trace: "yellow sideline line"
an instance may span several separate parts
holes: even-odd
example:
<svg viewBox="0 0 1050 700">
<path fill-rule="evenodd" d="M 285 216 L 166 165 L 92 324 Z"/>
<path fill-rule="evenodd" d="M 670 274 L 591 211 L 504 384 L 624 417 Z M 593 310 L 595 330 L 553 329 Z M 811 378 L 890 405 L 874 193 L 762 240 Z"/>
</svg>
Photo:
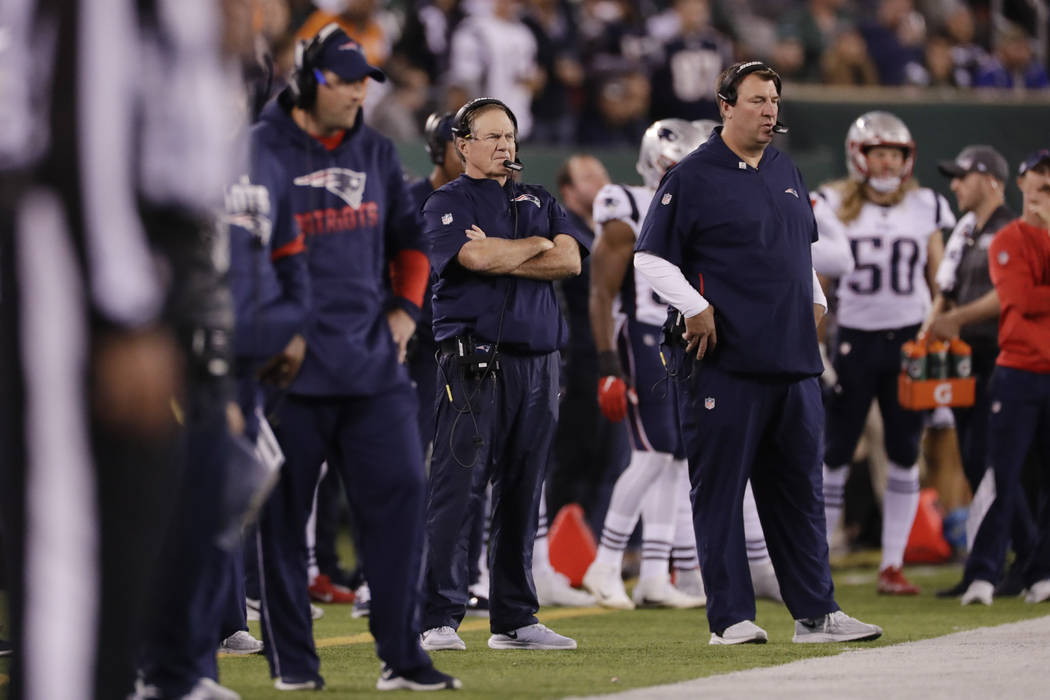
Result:
<svg viewBox="0 0 1050 700">
<path fill-rule="evenodd" d="M 565 608 L 547 611 L 537 616 L 541 622 L 614 613 L 619 611 L 595 606 L 586 608 Z M 374 642 L 372 635 L 367 632 L 352 635 L 320 638 L 315 640 L 315 648 L 327 648 Z M 464 632 L 478 631 L 488 629 L 489 623 L 487 619 L 470 619 L 460 624 L 459 631 Z M 249 656 L 220 653 L 219 658 L 249 658 Z"/>
</svg>

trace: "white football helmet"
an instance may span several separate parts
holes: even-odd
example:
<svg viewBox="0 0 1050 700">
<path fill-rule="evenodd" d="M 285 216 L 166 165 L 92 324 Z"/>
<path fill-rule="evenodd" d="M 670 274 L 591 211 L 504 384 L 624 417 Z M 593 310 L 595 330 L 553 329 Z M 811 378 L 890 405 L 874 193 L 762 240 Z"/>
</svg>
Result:
<svg viewBox="0 0 1050 700">
<path fill-rule="evenodd" d="M 709 119 L 701 119 L 697 120 L 694 120 L 690 123 L 700 131 L 703 141 L 705 141 L 709 138 L 715 127 L 720 126 L 721 123 L 717 121 Z"/>
<path fill-rule="evenodd" d="M 643 135 L 636 169 L 642 177 L 646 187 L 653 189 L 657 188 L 664 173 L 692 151 L 705 140 L 700 131 L 691 122 L 680 119 L 665 119 L 654 122 Z"/>
<path fill-rule="evenodd" d="M 909 130 L 902 120 L 889 112 L 881 111 L 872 111 L 859 116 L 849 128 L 845 143 L 846 162 L 850 178 L 859 182 L 868 182 L 871 175 L 868 165 L 866 151 L 872 147 L 879 146 L 900 147 L 905 155 L 903 167 L 898 178 L 890 178 L 897 183 L 870 183 L 882 184 L 890 191 L 894 190 L 913 173 L 916 147 Z M 883 186 L 875 188 L 883 191 Z"/>
</svg>

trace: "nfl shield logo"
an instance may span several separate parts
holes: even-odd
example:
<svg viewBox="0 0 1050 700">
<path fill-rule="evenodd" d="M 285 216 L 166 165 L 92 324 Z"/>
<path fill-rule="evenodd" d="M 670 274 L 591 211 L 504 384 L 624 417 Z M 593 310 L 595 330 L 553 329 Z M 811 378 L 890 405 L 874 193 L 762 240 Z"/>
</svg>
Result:
<svg viewBox="0 0 1050 700">
<path fill-rule="evenodd" d="M 662 205 L 667 205 L 671 202 L 672 198 L 672 194 L 670 193 L 665 193 L 662 198 L 661 201 Z"/>
<path fill-rule="evenodd" d="M 453 220 L 453 217 L 451 213 L 445 213 L 441 218 L 442 224 L 447 225 L 451 224 Z"/>
<path fill-rule="evenodd" d="M 715 398 L 711 397 L 707 397 L 704 402 L 704 406 L 706 410 L 711 410 L 715 408 L 716 402 Z"/>
</svg>

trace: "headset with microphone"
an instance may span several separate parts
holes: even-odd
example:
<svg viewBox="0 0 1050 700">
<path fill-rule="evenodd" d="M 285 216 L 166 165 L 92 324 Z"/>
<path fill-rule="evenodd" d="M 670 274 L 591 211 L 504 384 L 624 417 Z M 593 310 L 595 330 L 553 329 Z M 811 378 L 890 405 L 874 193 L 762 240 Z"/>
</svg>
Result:
<svg viewBox="0 0 1050 700">
<path fill-rule="evenodd" d="M 453 136 L 466 139 L 472 138 L 471 126 L 474 116 L 482 109 L 489 106 L 495 106 L 503 110 L 511 121 L 514 128 L 515 138 L 515 160 L 504 160 L 503 165 L 510 170 L 517 172 L 522 171 L 524 166 L 517 157 L 518 151 L 518 143 L 517 139 L 518 125 L 516 117 L 507 105 L 499 99 L 488 97 L 480 97 L 471 100 L 462 106 L 457 112 L 453 120 L 451 129 Z"/>
<path fill-rule="evenodd" d="M 747 75 L 760 71 L 771 73 L 778 97 L 782 89 L 782 80 L 777 72 L 763 62 L 755 60 L 738 63 L 726 72 L 716 91 L 717 97 L 730 105 L 735 105 L 738 98 L 737 89 L 739 84 Z M 773 127 L 773 132 L 779 134 L 788 134 L 789 128 L 778 120 Z"/>
<path fill-rule="evenodd" d="M 453 116 L 451 112 L 442 113 L 434 112 L 427 118 L 424 129 L 425 147 L 432 163 L 439 166 L 443 165 L 445 160 L 446 144 L 450 139 Z"/>
<path fill-rule="evenodd" d="M 305 109 L 312 108 L 316 98 L 318 84 L 324 82 L 323 75 L 317 65 L 318 61 L 323 53 L 330 38 L 341 29 L 337 23 L 330 23 L 322 28 L 316 36 L 309 40 L 301 40 L 296 44 L 295 53 L 295 69 L 289 81 L 289 86 L 294 97 L 296 106 Z"/>
</svg>

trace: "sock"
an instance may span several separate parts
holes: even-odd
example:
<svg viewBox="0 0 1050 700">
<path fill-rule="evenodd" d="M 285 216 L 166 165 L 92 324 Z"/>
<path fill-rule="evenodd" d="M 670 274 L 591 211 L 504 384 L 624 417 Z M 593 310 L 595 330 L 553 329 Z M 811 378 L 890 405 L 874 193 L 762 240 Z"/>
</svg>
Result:
<svg viewBox="0 0 1050 700">
<path fill-rule="evenodd" d="M 742 505 L 744 528 L 748 560 L 751 567 L 770 560 L 763 531 L 750 481 L 749 479 L 746 483 Z"/>
<path fill-rule="evenodd" d="M 843 465 L 836 468 L 832 468 L 825 464 L 823 468 L 823 493 L 826 517 L 827 538 L 830 545 L 833 536 L 839 525 L 844 507 L 844 497 L 845 485 L 848 479 L 850 471 L 849 465 Z"/>
<path fill-rule="evenodd" d="M 676 496 L 677 501 L 675 525 L 671 556 L 674 569 L 682 571 L 688 571 L 700 568 L 699 564 L 694 525 L 692 507 L 690 500 L 690 484 L 686 460 L 674 460 L 671 467 L 676 471 L 679 484 Z"/>
<path fill-rule="evenodd" d="M 642 502 L 642 550 L 643 556 L 639 575 L 640 579 L 655 577 L 664 578 L 669 577 L 669 563 L 674 532 L 677 501 L 677 493 L 680 482 L 672 461 L 666 458 L 663 467 L 649 487 Z"/>
<path fill-rule="evenodd" d="M 919 500 L 919 473 L 918 466 L 903 467 L 891 461 L 888 466 L 888 477 L 883 509 L 882 548 L 882 560 L 880 571 L 890 566 L 900 567 L 916 513 Z"/>
<path fill-rule="evenodd" d="M 596 562 L 600 564 L 618 567 L 622 566 L 623 553 L 637 523 L 643 499 L 651 484 L 655 482 L 663 467 L 670 461 L 671 455 L 663 453 L 633 451 L 630 464 L 616 481 L 603 527 Z"/>
</svg>

